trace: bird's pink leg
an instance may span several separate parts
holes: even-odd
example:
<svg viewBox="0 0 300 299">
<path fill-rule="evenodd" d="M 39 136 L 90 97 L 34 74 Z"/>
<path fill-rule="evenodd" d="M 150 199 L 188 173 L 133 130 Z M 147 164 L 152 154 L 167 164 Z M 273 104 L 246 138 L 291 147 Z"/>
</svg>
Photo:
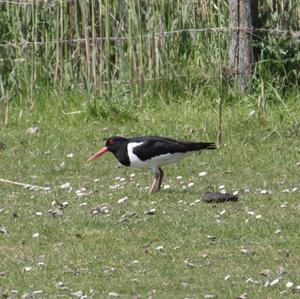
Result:
<svg viewBox="0 0 300 299">
<path fill-rule="evenodd" d="M 158 170 L 159 171 L 158 184 L 157 191 L 159 191 L 161 187 L 162 182 L 164 174 L 163 170 L 159 167 Z"/>
<path fill-rule="evenodd" d="M 163 174 L 163 170 L 159 167 L 156 171 L 155 173 L 155 177 L 149 192 L 151 194 L 156 192 L 160 190 L 161 185 L 164 173 Z"/>
</svg>

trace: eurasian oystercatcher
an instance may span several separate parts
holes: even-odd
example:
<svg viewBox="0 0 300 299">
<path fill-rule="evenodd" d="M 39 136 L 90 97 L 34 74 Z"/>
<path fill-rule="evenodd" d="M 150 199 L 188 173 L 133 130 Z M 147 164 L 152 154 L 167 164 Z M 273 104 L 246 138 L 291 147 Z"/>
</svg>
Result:
<svg viewBox="0 0 300 299">
<path fill-rule="evenodd" d="M 191 153 L 207 149 L 215 149 L 215 144 L 213 143 L 181 141 L 169 138 L 156 136 L 147 136 L 128 138 L 117 136 L 112 136 L 106 140 L 105 146 L 89 158 L 88 161 L 94 160 L 101 156 L 107 152 L 112 152 L 117 160 L 123 165 L 127 166 L 131 166 L 139 168 L 150 168 L 155 174 L 155 178 L 152 185 L 151 185 L 149 193 L 157 192 L 160 189 L 164 173 L 160 166 L 179 161 L 186 156 Z"/>
</svg>

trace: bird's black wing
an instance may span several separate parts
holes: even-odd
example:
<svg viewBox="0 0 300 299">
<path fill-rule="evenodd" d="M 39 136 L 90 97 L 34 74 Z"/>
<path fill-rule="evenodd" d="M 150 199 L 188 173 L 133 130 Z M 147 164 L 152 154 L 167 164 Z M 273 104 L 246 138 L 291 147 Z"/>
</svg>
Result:
<svg viewBox="0 0 300 299">
<path fill-rule="evenodd" d="M 213 143 L 193 142 L 178 141 L 178 140 L 163 137 L 155 136 L 148 136 L 146 137 L 140 137 L 131 139 L 130 142 L 142 142 L 144 143 L 138 146 L 133 149 L 133 153 L 139 157 L 143 161 L 150 159 L 156 156 L 167 154 L 182 153 L 193 151 L 197 151 L 203 149 L 212 149 L 216 147 Z"/>
</svg>

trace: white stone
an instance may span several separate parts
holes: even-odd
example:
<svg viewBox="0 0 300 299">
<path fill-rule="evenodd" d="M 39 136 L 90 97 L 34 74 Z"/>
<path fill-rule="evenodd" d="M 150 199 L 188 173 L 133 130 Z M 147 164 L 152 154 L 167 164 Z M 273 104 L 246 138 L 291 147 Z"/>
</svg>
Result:
<svg viewBox="0 0 300 299">
<path fill-rule="evenodd" d="M 293 287 L 294 283 L 290 281 L 289 281 L 286 283 L 286 287 L 289 288 Z"/>
<path fill-rule="evenodd" d="M 209 173 L 205 172 L 201 172 L 197 175 L 201 177 L 204 176 L 205 176 Z"/>
<path fill-rule="evenodd" d="M 160 245 L 156 247 L 156 250 L 160 251 L 164 249 L 164 246 L 162 245 Z"/>
<path fill-rule="evenodd" d="M 128 196 L 124 197 L 118 200 L 119 205 L 120 204 L 129 202 L 128 201 L 128 197 L 126 197 Z"/>
<path fill-rule="evenodd" d="M 71 185 L 68 181 L 67 183 L 61 185 L 60 187 L 61 189 L 70 190 L 72 189 Z"/>
</svg>

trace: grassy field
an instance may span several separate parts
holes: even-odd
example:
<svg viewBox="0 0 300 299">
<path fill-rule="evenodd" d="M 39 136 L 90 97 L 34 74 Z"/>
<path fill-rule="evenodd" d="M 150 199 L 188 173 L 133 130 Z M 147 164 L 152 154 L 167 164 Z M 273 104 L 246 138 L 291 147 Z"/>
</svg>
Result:
<svg viewBox="0 0 300 299">
<path fill-rule="evenodd" d="M 0 178 L 26 183 L 51 187 L 49 192 L 32 190 L 0 182 L 0 293 L 3 298 L 19 298 L 24 295 L 45 298 L 66 298 L 70 296 L 86 298 L 106 298 L 119 296 L 123 298 L 236 298 L 245 293 L 251 298 L 297 298 L 296 287 L 300 285 L 300 238 L 299 169 L 300 156 L 299 121 L 300 109 L 297 101 L 268 105 L 264 114 L 256 109 L 256 101 L 249 99 L 238 104 L 225 103 L 223 114 L 223 143 L 220 149 L 189 157 L 177 165 L 165 167 L 165 187 L 160 193 L 148 196 L 146 188 L 152 179 L 148 171 L 119 167 L 113 156 L 108 154 L 91 164 L 86 164 L 87 158 L 104 144 L 102 138 L 117 134 L 128 136 L 155 134 L 190 140 L 214 141 L 217 115 L 215 106 L 196 96 L 190 100 L 154 105 L 146 104 L 140 109 L 128 102 L 129 112 L 111 110 L 111 114 L 105 119 L 94 117 L 84 106 L 59 104 L 51 105 L 51 97 L 45 107 L 38 107 L 31 113 L 18 109 L 12 111 L 8 125 L 1 128 Z M 239 202 L 219 204 L 205 204 L 200 200 L 206 191 L 218 191 L 221 185 L 229 192 L 239 190 Z M 26 131 L 31 127 L 39 127 L 39 133 L 31 134 Z M 199 176 L 199 172 L 207 172 L 207 176 Z"/>
</svg>

